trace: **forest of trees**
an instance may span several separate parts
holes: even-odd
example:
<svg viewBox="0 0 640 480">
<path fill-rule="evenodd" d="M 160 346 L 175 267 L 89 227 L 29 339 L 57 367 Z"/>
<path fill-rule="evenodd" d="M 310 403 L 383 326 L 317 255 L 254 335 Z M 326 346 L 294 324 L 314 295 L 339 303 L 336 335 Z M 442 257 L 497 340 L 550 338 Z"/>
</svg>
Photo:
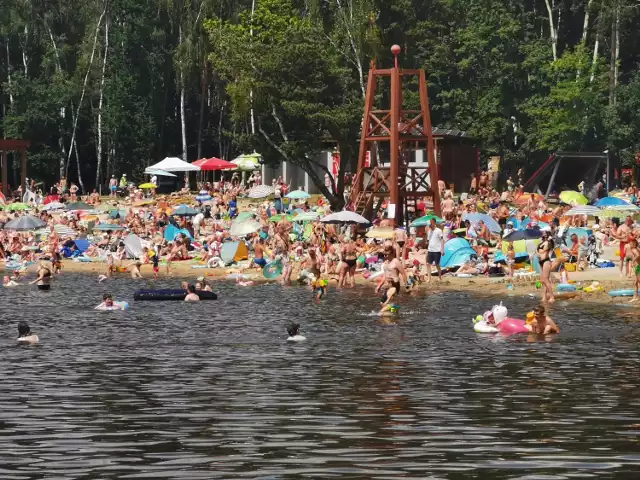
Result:
<svg viewBox="0 0 640 480">
<path fill-rule="evenodd" d="M 266 162 L 291 161 L 306 166 L 315 153 L 330 144 L 340 150 L 344 168 L 356 157 L 367 71 L 373 58 L 381 65 L 391 65 L 389 47 L 396 42 L 403 47 L 402 66 L 426 68 L 434 125 L 465 130 L 481 141 L 483 156 L 503 155 L 508 168 L 539 163 L 553 150 L 611 151 L 629 164 L 640 149 L 640 37 L 637 26 L 640 16 L 639 0 L 86 0 L 0 0 L 0 112 L 2 137 L 30 139 L 29 175 L 48 182 L 65 176 L 89 189 L 106 182 L 110 174 L 135 174 L 169 154 L 191 161 L 204 157 L 232 158 L 242 152 L 261 151 Z"/>
</svg>

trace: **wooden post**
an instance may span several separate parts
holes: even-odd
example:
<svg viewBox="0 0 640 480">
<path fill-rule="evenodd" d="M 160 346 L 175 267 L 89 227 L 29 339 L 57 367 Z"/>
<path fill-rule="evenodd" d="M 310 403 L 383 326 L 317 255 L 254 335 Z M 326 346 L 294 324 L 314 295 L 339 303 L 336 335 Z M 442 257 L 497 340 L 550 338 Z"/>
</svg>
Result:
<svg viewBox="0 0 640 480">
<path fill-rule="evenodd" d="M 439 177 L 439 169 L 436 156 L 437 154 L 434 143 L 432 126 L 430 114 L 430 107 L 426 79 L 426 75 L 423 69 L 419 71 L 419 85 L 421 106 L 423 118 L 423 124 L 424 132 L 427 137 L 427 147 L 430 181 L 433 198 L 433 203 L 434 211 L 437 216 L 441 216 L 441 202 L 438 183 Z"/>
<path fill-rule="evenodd" d="M 2 156 L 1 154 L 2 162 L 2 192 L 7 196 L 9 195 L 8 188 L 8 177 L 7 158 L 7 154 L 6 150 L 2 150 Z"/>
<path fill-rule="evenodd" d="M 22 186 L 25 192 L 28 187 L 26 184 L 27 174 L 27 170 L 26 149 L 22 149 L 20 153 L 21 155 L 21 178 Z"/>
<path fill-rule="evenodd" d="M 395 213 L 392 219 L 394 226 L 400 225 L 402 221 L 402 208 L 399 189 L 400 159 L 399 151 L 400 151 L 399 133 L 400 113 L 401 106 L 399 103 L 400 99 L 399 90 L 401 88 L 399 71 L 397 63 L 397 53 L 393 53 L 396 57 L 396 63 L 391 73 L 391 94 L 390 117 L 391 121 L 390 150 L 390 175 L 389 179 L 390 187 L 390 204 L 394 205 Z"/>
</svg>

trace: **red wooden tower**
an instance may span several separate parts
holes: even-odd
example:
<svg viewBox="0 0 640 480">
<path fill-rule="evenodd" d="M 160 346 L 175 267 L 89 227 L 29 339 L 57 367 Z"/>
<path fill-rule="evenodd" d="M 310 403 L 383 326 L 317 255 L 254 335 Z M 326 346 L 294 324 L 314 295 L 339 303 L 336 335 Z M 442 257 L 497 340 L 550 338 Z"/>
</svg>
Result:
<svg viewBox="0 0 640 480">
<path fill-rule="evenodd" d="M 437 215 L 441 215 L 440 201 L 438 188 L 438 170 L 436 160 L 425 71 L 421 69 L 401 69 L 398 65 L 398 56 L 401 50 L 397 44 L 390 49 L 395 58 L 395 67 L 388 69 L 378 69 L 373 63 L 369 71 L 357 172 L 354 182 L 351 199 L 354 210 L 368 218 L 377 211 L 385 198 L 389 198 L 389 216 L 397 226 L 405 225 L 407 207 L 415 207 L 418 198 L 427 197 L 432 198 L 433 210 Z M 407 109 L 404 105 L 403 88 L 410 83 L 418 88 L 420 109 Z M 379 84 L 389 83 L 390 79 L 390 92 L 382 91 L 383 105 L 376 107 L 376 91 Z"/>
</svg>

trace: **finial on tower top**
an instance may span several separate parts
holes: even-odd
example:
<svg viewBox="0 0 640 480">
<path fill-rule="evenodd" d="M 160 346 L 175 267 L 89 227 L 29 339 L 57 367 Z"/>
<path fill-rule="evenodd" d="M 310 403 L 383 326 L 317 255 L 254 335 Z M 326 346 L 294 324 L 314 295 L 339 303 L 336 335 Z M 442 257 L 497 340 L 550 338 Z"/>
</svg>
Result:
<svg viewBox="0 0 640 480">
<path fill-rule="evenodd" d="M 395 59 L 394 58 L 395 64 L 395 68 L 398 68 L 398 56 L 401 52 L 401 48 L 399 45 L 395 44 L 391 47 L 391 53 L 394 55 Z"/>
</svg>

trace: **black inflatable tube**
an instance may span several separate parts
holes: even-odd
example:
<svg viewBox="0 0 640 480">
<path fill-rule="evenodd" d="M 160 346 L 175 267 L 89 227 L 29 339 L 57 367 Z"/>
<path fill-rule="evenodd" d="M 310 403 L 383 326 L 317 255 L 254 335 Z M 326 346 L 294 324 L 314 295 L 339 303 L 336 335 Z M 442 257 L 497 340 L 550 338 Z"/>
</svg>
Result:
<svg viewBox="0 0 640 480">
<path fill-rule="evenodd" d="M 139 290 L 134 293 L 134 300 L 139 301 L 183 301 L 186 295 L 186 291 L 179 289 L 165 289 L 163 290 Z M 201 290 L 196 291 L 196 293 L 200 298 L 200 300 L 217 300 L 217 293 Z"/>
</svg>

